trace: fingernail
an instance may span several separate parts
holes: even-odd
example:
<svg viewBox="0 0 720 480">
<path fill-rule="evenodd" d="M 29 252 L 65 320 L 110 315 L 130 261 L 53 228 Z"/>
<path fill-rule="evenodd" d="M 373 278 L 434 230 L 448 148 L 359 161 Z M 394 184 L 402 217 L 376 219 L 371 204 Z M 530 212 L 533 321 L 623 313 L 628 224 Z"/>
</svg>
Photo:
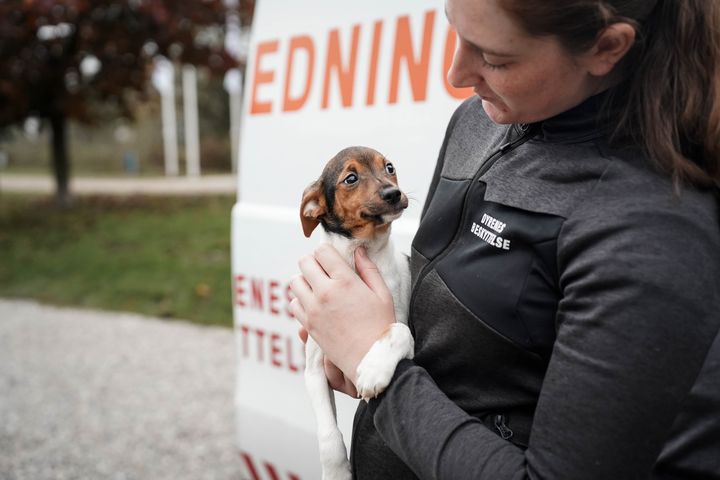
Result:
<svg viewBox="0 0 720 480">
<path fill-rule="evenodd" d="M 367 254 L 365 248 L 361 246 L 357 248 L 359 255 L 364 258 L 367 258 Z"/>
</svg>

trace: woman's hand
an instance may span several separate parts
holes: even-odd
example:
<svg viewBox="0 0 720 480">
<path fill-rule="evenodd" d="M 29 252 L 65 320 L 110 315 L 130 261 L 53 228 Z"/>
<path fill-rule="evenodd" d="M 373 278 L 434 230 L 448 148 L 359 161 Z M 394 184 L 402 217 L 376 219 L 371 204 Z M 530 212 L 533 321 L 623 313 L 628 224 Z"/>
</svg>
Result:
<svg viewBox="0 0 720 480">
<path fill-rule="evenodd" d="M 339 368 L 335 365 L 324 355 L 324 369 L 326 377 L 331 388 L 354 398 L 358 398 L 358 393 L 354 384 L 349 380 L 345 376 Z M 303 343 L 307 343 L 308 333 L 304 327 L 300 326 L 298 333 Z"/>
<path fill-rule="evenodd" d="M 290 304 L 292 313 L 320 346 L 326 356 L 326 367 L 331 364 L 329 380 L 333 387 L 345 385 L 348 380 L 354 385 L 356 381 L 357 367 L 372 345 L 395 320 L 392 296 L 375 265 L 371 262 L 362 248 L 355 250 L 356 274 L 345 262 L 337 251 L 329 245 L 323 244 L 315 251 L 314 255 L 301 258 L 299 265 L 302 274 L 291 281 L 290 286 L 295 297 Z M 342 374 L 342 379 L 332 368 L 338 368 Z"/>
</svg>

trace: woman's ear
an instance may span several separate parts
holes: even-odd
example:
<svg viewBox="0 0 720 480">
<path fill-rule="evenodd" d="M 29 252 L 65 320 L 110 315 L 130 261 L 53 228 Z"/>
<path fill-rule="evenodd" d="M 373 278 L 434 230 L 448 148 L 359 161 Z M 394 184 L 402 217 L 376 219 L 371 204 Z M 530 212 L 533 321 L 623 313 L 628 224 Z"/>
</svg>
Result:
<svg viewBox="0 0 720 480">
<path fill-rule="evenodd" d="M 610 25 L 603 30 L 598 36 L 594 45 L 590 51 L 588 56 L 586 65 L 590 74 L 600 77 L 610 74 L 614 68 L 628 52 L 634 44 L 636 40 L 636 30 L 631 24 L 624 22 L 619 22 Z"/>
</svg>

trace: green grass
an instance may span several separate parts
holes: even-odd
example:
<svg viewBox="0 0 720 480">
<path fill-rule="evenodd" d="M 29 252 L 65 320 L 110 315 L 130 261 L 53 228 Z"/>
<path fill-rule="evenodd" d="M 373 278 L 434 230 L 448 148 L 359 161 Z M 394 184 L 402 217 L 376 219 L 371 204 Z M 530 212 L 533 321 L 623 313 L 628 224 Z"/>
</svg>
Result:
<svg viewBox="0 0 720 480">
<path fill-rule="evenodd" d="M 77 197 L 71 209 L 56 209 L 49 198 L 1 193 L 0 198 L 0 298 L 32 298 L 46 303 L 133 312 L 162 317 L 187 319 L 202 324 L 232 325 L 230 254 L 230 212 L 235 197 L 154 198 L 148 197 Z"/>
</svg>

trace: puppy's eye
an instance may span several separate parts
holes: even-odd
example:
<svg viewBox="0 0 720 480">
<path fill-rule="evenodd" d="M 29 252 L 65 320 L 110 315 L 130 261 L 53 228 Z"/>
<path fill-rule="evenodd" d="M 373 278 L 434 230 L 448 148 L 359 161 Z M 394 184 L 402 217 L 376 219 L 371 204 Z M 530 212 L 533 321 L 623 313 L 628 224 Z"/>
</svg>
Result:
<svg viewBox="0 0 720 480">
<path fill-rule="evenodd" d="M 391 164 L 393 163 L 387 163 L 385 166 L 386 172 L 391 175 L 394 175 L 395 173 L 395 167 Z"/>
<path fill-rule="evenodd" d="M 347 185 L 351 185 L 357 182 L 358 180 L 358 176 L 354 173 L 350 173 L 343 181 L 343 183 Z"/>
</svg>

